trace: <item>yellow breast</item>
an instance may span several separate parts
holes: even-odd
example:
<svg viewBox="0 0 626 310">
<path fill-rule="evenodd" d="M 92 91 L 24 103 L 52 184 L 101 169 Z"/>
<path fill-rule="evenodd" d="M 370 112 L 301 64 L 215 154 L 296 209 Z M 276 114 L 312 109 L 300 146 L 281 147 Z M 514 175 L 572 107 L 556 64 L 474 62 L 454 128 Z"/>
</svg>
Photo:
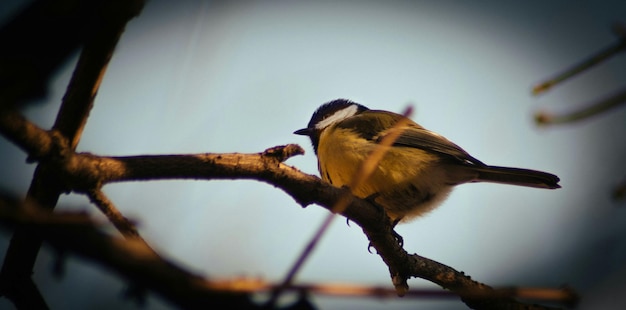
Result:
<svg viewBox="0 0 626 310">
<path fill-rule="evenodd" d="M 360 165 L 377 146 L 377 144 L 343 131 L 349 131 L 345 129 L 329 128 L 323 132 L 320 138 L 318 153 L 319 168 L 323 179 L 336 186 L 348 185 L 352 179 Z M 427 167 L 431 166 L 433 161 L 438 160 L 435 156 L 419 149 L 402 147 L 392 147 L 382 159 L 369 179 L 360 183 L 364 184 L 358 188 L 352 189 L 355 194 L 360 197 L 366 197 L 376 193 L 388 191 L 400 184 L 414 180 L 416 176 L 421 175 Z"/>
<path fill-rule="evenodd" d="M 356 196 L 364 198 L 377 194 L 375 201 L 384 207 L 391 219 L 402 218 L 406 219 L 423 213 L 431 209 L 450 191 L 445 188 L 452 188 L 446 182 L 446 177 L 443 173 L 444 169 L 439 169 L 437 156 L 416 148 L 400 147 L 392 147 L 387 152 L 368 179 L 360 182 L 360 186 L 351 189 Z M 321 178 L 337 187 L 348 186 L 362 163 L 377 146 L 377 144 L 349 133 L 347 129 L 328 128 L 321 134 L 318 150 L 318 162 Z"/>
</svg>

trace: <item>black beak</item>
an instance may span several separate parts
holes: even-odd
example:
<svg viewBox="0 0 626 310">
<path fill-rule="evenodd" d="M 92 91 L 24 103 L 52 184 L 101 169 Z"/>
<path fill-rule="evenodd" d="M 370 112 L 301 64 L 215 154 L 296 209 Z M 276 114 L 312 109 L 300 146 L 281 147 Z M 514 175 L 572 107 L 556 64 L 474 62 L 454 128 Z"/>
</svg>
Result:
<svg viewBox="0 0 626 310">
<path fill-rule="evenodd" d="M 300 129 L 294 132 L 294 134 L 298 135 L 302 135 L 309 136 L 313 133 L 314 129 L 310 128 L 302 128 L 304 129 Z"/>
</svg>

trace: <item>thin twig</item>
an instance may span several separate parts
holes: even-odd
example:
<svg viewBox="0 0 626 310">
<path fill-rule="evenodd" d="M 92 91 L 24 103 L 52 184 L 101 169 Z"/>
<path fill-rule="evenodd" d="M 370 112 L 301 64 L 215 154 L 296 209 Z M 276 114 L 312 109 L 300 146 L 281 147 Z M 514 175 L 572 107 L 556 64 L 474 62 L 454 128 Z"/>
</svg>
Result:
<svg viewBox="0 0 626 310">
<path fill-rule="evenodd" d="M 91 202 L 95 204 L 124 237 L 128 239 L 139 239 L 144 242 L 134 224 L 123 215 L 99 188 L 95 188 L 87 191 L 87 195 Z"/>
<path fill-rule="evenodd" d="M 465 291 L 462 296 L 488 299 L 497 298 L 518 298 L 537 301 L 554 302 L 569 305 L 577 301 L 578 295 L 569 289 L 565 288 L 508 287 L 496 288 L 490 293 L 483 290 Z M 360 296 L 374 298 L 392 298 L 397 296 L 396 290 L 386 287 L 347 283 L 302 283 L 289 285 L 284 291 L 300 292 L 304 291 L 312 294 L 333 296 L 352 297 Z M 281 285 L 269 282 L 258 278 L 239 277 L 226 279 L 211 279 L 207 281 L 210 288 L 218 291 L 229 292 L 254 293 L 262 293 L 274 290 Z M 441 289 L 425 289 L 412 289 L 406 293 L 405 298 L 435 299 L 452 298 L 458 298 L 459 294 Z"/>
<path fill-rule="evenodd" d="M 153 252 L 155 256 L 159 256 L 157 252 L 153 250 L 145 240 L 141 236 L 133 223 L 125 217 L 123 215 L 99 188 L 95 188 L 87 191 L 87 195 L 92 203 L 93 202 L 125 238 L 137 241 L 144 244 L 145 248 Z"/>
<path fill-rule="evenodd" d="M 562 115 L 555 115 L 545 112 L 540 111 L 535 114 L 535 120 L 537 124 L 541 126 L 550 125 L 571 123 L 594 116 L 606 111 L 620 106 L 626 104 L 626 88 L 612 95 L 597 102 L 593 103 L 582 109 Z"/>
<path fill-rule="evenodd" d="M 533 88 L 532 93 L 536 95 L 546 92 L 554 86 L 608 59 L 612 56 L 618 53 L 626 50 L 626 38 L 621 38 L 619 41 L 609 46 L 602 50 L 568 70 L 546 81 L 539 84 Z"/>
<path fill-rule="evenodd" d="M 343 195 L 336 203 L 333 207 L 311 239 L 307 244 L 285 277 L 282 283 L 273 291 L 268 303 L 268 307 L 273 308 L 283 290 L 291 285 L 295 276 L 301 268 L 306 260 L 310 256 L 335 217 L 337 213 L 342 213 L 347 207 L 349 202 L 348 196 Z M 380 161 L 393 143 L 399 136 L 402 131 L 400 128 L 404 127 L 408 122 L 408 118 L 413 109 L 409 107 L 403 114 L 404 118 L 400 119 L 378 145 L 366 158 L 360 165 L 348 186 L 349 189 L 359 188 L 371 175 Z"/>
</svg>

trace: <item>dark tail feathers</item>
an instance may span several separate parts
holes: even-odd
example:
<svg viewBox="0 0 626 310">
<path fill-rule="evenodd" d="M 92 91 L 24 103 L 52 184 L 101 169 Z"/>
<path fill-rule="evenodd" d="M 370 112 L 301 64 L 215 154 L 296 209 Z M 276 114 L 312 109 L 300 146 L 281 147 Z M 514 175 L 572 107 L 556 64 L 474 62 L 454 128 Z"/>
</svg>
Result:
<svg viewBox="0 0 626 310">
<path fill-rule="evenodd" d="M 560 179 L 555 175 L 545 172 L 527 169 L 492 166 L 486 166 L 482 167 L 473 167 L 473 171 L 478 172 L 478 176 L 473 182 L 487 182 L 500 183 L 538 188 L 555 189 L 562 187 L 558 183 Z"/>
</svg>

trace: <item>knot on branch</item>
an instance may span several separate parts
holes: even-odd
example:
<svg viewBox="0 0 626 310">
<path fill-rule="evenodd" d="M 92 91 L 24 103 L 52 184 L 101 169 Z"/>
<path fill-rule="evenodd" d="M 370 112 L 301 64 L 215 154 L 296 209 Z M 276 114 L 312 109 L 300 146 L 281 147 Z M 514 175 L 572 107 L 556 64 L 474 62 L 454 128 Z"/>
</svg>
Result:
<svg viewBox="0 0 626 310">
<path fill-rule="evenodd" d="M 49 151 L 46 157 L 40 160 L 45 161 L 60 162 L 65 161 L 72 156 L 74 152 L 70 146 L 68 139 L 57 130 L 50 130 L 49 133 L 51 139 L 51 143 Z"/>
<path fill-rule="evenodd" d="M 102 185 L 102 168 L 100 164 L 101 161 L 99 157 L 95 155 L 87 153 L 76 153 L 72 152 L 69 156 L 65 157 L 62 162 L 58 162 L 54 169 L 59 169 L 58 174 L 66 187 L 70 190 L 87 193 L 91 190 L 100 188 Z"/>
<path fill-rule="evenodd" d="M 66 191 L 76 190 L 77 191 L 85 191 L 92 188 L 98 188 L 101 182 L 100 177 L 100 172 L 97 166 L 99 162 L 98 157 L 87 153 L 77 154 L 71 146 L 69 141 L 63 134 L 56 130 L 49 130 L 48 134 L 50 142 L 45 153 L 37 155 L 36 157 L 31 155 L 27 160 L 32 161 L 39 161 L 46 170 L 53 171 L 58 177 L 59 185 Z"/>
<path fill-rule="evenodd" d="M 289 158 L 298 155 L 302 155 L 305 153 L 303 148 L 296 144 L 287 144 L 289 145 L 274 146 L 276 147 L 269 148 L 262 152 L 262 156 L 265 157 L 275 158 L 278 162 L 283 162 Z"/>
<path fill-rule="evenodd" d="M 37 132 L 32 129 L 29 133 L 32 138 L 32 142 L 38 146 L 27 150 L 28 152 L 28 156 L 26 160 L 27 163 L 33 163 L 38 161 L 43 162 L 50 162 L 63 160 L 73 152 L 70 147 L 69 142 L 59 131 L 55 130 Z"/>
</svg>

